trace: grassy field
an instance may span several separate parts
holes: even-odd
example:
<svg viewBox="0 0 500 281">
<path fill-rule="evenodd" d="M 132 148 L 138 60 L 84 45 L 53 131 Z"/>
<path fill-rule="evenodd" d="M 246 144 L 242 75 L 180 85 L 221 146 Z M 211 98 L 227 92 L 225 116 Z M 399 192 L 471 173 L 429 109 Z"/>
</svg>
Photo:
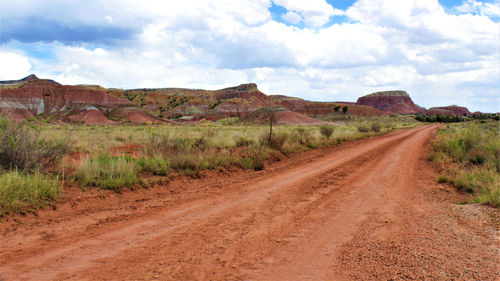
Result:
<svg viewBox="0 0 500 281">
<path fill-rule="evenodd" d="M 0 214 L 21 212 L 25 210 L 33 210 L 58 198 L 63 192 L 61 186 L 75 183 L 83 189 L 90 188 L 99 188 L 120 191 L 126 188 L 145 187 L 168 181 L 172 173 L 188 176 L 200 176 L 202 171 L 218 169 L 246 169 L 261 170 L 265 168 L 266 163 L 277 161 L 291 154 L 316 148 L 336 145 L 349 141 L 389 132 L 395 129 L 415 126 L 419 123 L 403 117 L 385 117 L 373 119 L 354 118 L 319 126 L 273 126 L 272 135 L 267 125 L 251 125 L 238 123 L 237 120 L 224 120 L 217 122 L 205 122 L 192 125 L 124 125 L 104 126 L 72 125 L 68 124 L 58 125 L 39 122 L 18 125 L 0 118 Z M 71 159 L 74 154 L 82 155 L 81 159 Z"/>
<path fill-rule="evenodd" d="M 500 123 L 496 121 L 490 122 L 477 122 L 459 123 L 451 124 L 439 130 L 436 141 L 433 144 L 433 152 L 430 157 L 430 159 L 442 164 L 443 171 L 438 179 L 441 182 L 447 182 L 453 184 L 457 189 L 475 194 L 474 195 L 474 202 L 500 207 Z"/>
</svg>

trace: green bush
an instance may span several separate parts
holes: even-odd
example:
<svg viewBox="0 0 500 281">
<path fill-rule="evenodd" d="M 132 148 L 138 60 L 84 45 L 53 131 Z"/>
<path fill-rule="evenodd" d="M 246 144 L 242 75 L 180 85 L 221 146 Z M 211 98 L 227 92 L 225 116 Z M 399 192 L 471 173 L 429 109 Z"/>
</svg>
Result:
<svg viewBox="0 0 500 281">
<path fill-rule="evenodd" d="M 57 200 L 61 194 L 61 187 L 58 182 L 58 179 L 54 179 L 35 171 L 35 174 L 24 174 L 17 171 L 11 171 L 6 173 L 0 174 L 0 216 L 9 213 L 17 213 L 25 211 L 35 210 L 48 204 L 52 201 Z"/>
<path fill-rule="evenodd" d="M 256 171 L 259 171 L 264 169 L 264 165 L 263 160 L 261 157 L 257 156 L 252 156 L 254 157 L 241 157 L 240 161 L 243 169 L 252 169 Z"/>
<path fill-rule="evenodd" d="M 366 133 L 370 131 L 370 128 L 366 125 L 361 125 L 357 126 L 358 131 L 364 133 Z"/>
<path fill-rule="evenodd" d="M 322 135 L 326 138 L 330 138 L 334 131 L 335 127 L 332 125 L 321 125 L 319 128 L 321 135 Z"/>
<path fill-rule="evenodd" d="M 154 157 L 156 158 L 142 158 L 137 161 L 137 163 L 143 172 L 150 172 L 154 174 L 154 175 L 158 175 L 165 176 L 169 174 L 170 170 L 170 163 L 169 161 L 159 157 Z"/>
<path fill-rule="evenodd" d="M 381 124 L 377 122 L 378 123 L 372 123 L 371 126 L 371 130 L 374 132 L 380 132 L 382 127 L 382 125 Z"/>
</svg>

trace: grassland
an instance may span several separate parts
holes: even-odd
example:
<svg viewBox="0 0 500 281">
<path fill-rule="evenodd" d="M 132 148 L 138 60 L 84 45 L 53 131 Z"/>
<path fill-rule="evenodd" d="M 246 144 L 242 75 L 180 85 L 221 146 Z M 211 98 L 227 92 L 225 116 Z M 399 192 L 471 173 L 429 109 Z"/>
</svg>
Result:
<svg viewBox="0 0 500 281">
<path fill-rule="evenodd" d="M 273 126 L 272 135 L 269 134 L 269 126 L 243 124 L 233 119 L 214 122 L 204 122 L 193 125 L 116 125 L 112 126 L 96 125 L 75 125 L 65 124 L 57 125 L 34 121 L 30 123 L 17 125 L 4 119 L 0 120 L 0 214 L 22 212 L 43 206 L 60 197 L 63 191 L 61 186 L 76 185 L 83 189 L 98 188 L 120 191 L 126 188 L 145 187 L 168 181 L 173 174 L 200 177 L 205 170 L 226 169 L 245 169 L 262 170 L 267 163 L 277 161 L 294 153 L 386 133 L 398 128 L 411 127 L 419 124 L 406 118 L 394 117 L 386 117 L 374 119 L 366 119 L 354 118 L 320 126 Z M 81 156 L 77 160 L 74 155 Z"/>
<path fill-rule="evenodd" d="M 433 144 L 433 152 L 430 157 L 431 160 L 440 163 L 443 171 L 438 180 L 441 182 L 447 182 L 454 185 L 457 189 L 474 194 L 473 201 L 477 203 L 489 204 L 500 208 L 500 123 L 496 121 L 490 122 L 472 122 L 451 124 L 439 130 L 437 137 Z"/>
</svg>

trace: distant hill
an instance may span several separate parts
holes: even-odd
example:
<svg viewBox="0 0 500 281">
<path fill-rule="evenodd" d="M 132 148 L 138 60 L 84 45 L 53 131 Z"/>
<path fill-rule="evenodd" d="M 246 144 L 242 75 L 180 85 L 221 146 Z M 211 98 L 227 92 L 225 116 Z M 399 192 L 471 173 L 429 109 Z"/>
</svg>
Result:
<svg viewBox="0 0 500 281">
<path fill-rule="evenodd" d="M 411 114 L 425 111 L 425 108 L 420 107 L 415 104 L 407 93 L 404 91 L 397 90 L 399 91 L 390 91 L 378 92 L 374 93 L 358 98 L 357 103 L 359 105 L 371 106 L 385 112 L 388 112 L 396 114 Z"/>
<path fill-rule="evenodd" d="M 441 107 L 433 107 L 424 112 L 424 114 L 431 115 L 438 115 L 461 116 L 469 116 L 473 114 L 465 107 L 461 107 L 456 105 L 449 105 L 451 106 Z"/>
<path fill-rule="evenodd" d="M 449 107 L 432 108 L 428 111 L 414 104 L 409 95 L 403 91 L 393 91 L 379 92 L 360 97 L 356 103 L 348 102 L 317 102 L 281 95 L 266 95 L 259 90 L 257 85 L 252 83 L 216 90 L 172 88 L 147 88 L 126 90 L 120 89 L 107 89 L 97 85 L 81 85 L 71 86 L 63 85 L 51 80 L 40 79 L 34 74 L 19 80 L 0 81 L 0 112 L 20 121 L 35 116 L 49 117 L 60 122 L 79 122 L 89 124 L 144 123 L 170 123 L 174 120 L 216 120 L 233 117 L 256 123 L 262 123 L 267 117 L 265 108 L 278 107 L 284 109 L 276 114 L 281 124 L 320 124 L 324 122 L 317 119 L 332 114 L 335 109 L 346 108 L 348 114 L 365 117 L 401 114 L 446 112 L 446 114 L 471 114 L 466 108 L 453 106 Z"/>
</svg>

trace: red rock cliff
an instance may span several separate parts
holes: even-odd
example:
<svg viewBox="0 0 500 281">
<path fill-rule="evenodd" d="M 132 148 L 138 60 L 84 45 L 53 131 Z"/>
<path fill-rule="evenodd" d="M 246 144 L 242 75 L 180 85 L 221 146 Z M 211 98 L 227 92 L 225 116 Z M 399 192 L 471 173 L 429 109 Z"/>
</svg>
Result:
<svg viewBox="0 0 500 281">
<path fill-rule="evenodd" d="M 358 98 L 357 103 L 359 105 L 364 105 L 373 107 L 382 111 L 389 112 L 396 114 L 410 114 L 424 111 L 425 109 L 415 105 L 409 95 L 404 91 L 385 91 L 383 92 L 378 92 L 374 93 Z"/>
</svg>

